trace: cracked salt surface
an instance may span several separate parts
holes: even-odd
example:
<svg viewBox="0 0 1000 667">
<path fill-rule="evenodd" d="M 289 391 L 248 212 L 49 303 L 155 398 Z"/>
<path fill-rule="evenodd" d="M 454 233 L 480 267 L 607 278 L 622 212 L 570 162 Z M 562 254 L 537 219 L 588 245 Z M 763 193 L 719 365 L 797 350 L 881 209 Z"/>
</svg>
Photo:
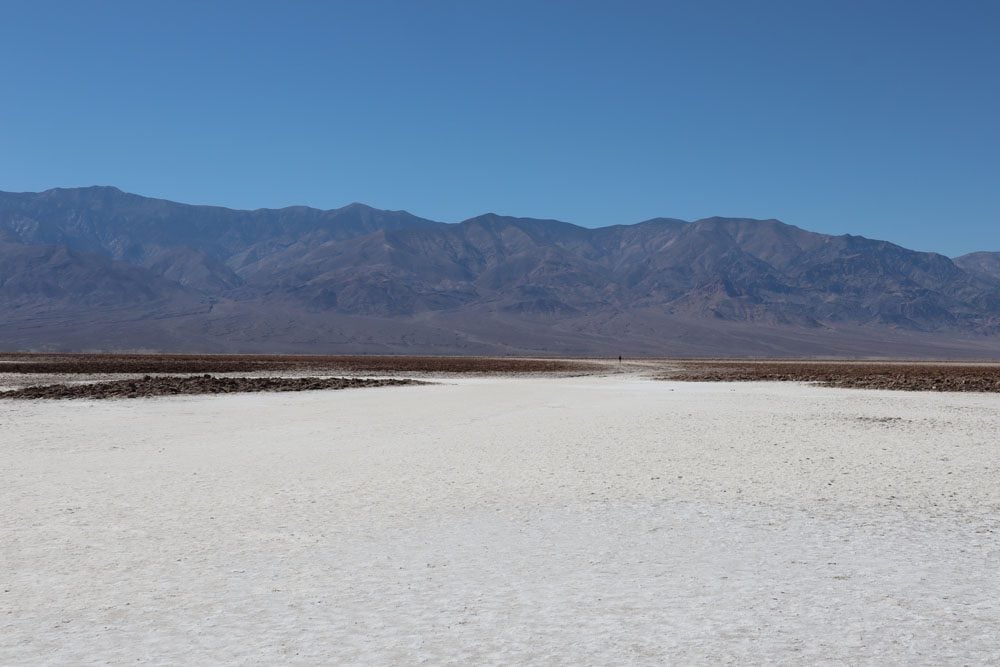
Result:
<svg viewBox="0 0 1000 667">
<path fill-rule="evenodd" d="M 0 404 L 3 535 L 0 556 L 0 663 L 177 662 L 658 664 L 664 661 L 899 664 L 991 664 L 1000 653 L 1000 401 L 995 395 L 893 393 L 773 383 L 701 384 L 661 382 L 619 377 L 444 379 L 445 384 L 359 391 L 184 397 L 112 402 L 33 402 Z"/>
</svg>

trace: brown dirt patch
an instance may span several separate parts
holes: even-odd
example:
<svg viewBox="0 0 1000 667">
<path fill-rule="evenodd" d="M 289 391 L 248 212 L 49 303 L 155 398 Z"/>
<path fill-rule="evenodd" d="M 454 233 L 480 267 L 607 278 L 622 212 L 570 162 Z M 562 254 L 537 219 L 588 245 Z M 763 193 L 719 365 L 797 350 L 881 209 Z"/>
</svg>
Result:
<svg viewBox="0 0 1000 667">
<path fill-rule="evenodd" d="M 90 374 L 217 373 L 293 372 L 340 373 L 362 373 L 371 374 L 409 372 L 416 373 L 495 374 L 535 374 L 596 372 L 606 367 L 600 363 L 574 360 L 514 358 L 401 356 L 306 356 L 238 355 L 62 354 L 0 354 L 0 372 L 32 374 Z"/>
<path fill-rule="evenodd" d="M 12 391 L 0 392 L 0 398 L 23 399 L 90 399 L 141 398 L 170 395 L 220 394 L 258 392 L 290 392 L 426 384 L 412 379 L 378 378 L 374 379 L 356 378 L 250 378 L 214 377 L 210 375 L 184 377 L 146 377 L 139 379 L 122 380 L 72 385 L 59 384 L 28 387 Z"/>
<path fill-rule="evenodd" d="M 719 361 L 715 362 L 678 362 L 679 367 L 659 379 L 687 381 L 785 381 L 810 382 L 829 387 L 882 389 L 914 391 L 969 392 L 1000 392 L 1000 365 L 990 364 L 917 363 L 767 361 L 762 362 Z"/>
</svg>

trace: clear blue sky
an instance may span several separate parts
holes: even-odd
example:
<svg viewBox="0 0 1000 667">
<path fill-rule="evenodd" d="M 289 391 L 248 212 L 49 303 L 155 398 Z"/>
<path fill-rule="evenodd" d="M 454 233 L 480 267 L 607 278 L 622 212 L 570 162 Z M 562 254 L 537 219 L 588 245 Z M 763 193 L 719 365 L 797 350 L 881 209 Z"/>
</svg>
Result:
<svg viewBox="0 0 1000 667">
<path fill-rule="evenodd" d="M 843 0 L 640 2 L 531 1 L 185 2 L 58 2 L 6 0 L 0 7 L 0 189 L 18 191 L 100 183 L 175 200 L 250 208 L 305 204 L 330 209 L 355 201 L 453 222 L 485 212 L 557 218 L 587 226 L 637 222 L 657 215 L 691 219 L 713 215 L 773 217 L 816 231 L 865 235 L 951 255 L 978 249 L 1000 250 L 1000 2 Z"/>
</svg>

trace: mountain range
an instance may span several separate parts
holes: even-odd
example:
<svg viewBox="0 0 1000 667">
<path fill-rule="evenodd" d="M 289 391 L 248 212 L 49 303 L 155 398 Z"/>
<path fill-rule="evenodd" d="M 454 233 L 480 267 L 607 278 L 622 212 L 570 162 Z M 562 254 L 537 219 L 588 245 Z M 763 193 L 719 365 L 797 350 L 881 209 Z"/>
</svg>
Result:
<svg viewBox="0 0 1000 667">
<path fill-rule="evenodd" d="M 779 221 L 714 217 L 690 222 L 667 218 L 589 229 L 558 221 L 485 214 L 454 225 L 356 204 L 333 210 L 294 207 L 248 211 L 183 204 L 125 193 L 113 187 L 87 187 L 31 193 L 0 193 L 0 350 L 480 354 L 607 356 L 867 356 L 992 358 L 1000 356 L 1000 252 L 980 252 L 953 259 L 858 236 L 813 233 Z"/>
</svg>

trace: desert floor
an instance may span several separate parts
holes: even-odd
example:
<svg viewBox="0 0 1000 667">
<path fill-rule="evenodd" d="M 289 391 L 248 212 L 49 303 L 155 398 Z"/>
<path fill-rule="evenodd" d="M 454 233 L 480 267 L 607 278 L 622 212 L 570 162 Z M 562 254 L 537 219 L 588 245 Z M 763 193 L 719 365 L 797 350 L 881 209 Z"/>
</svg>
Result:
<svg viewBox="0 0 1000 667">
<path fill-rule="evenodd" d="M 996 394 L 923 393 L 821 388 L 794 383 L 679 383 L 623 374 L 585 377 L 443 378 L 435 385 L 302 393 L 179 397 L 102 401 L 0 401 L 0 664 L 163 663 L 591 664 L 738 663 L 954 664 L 991 663 L 1000 655 L 1000 400 Z"/>
</svg>

